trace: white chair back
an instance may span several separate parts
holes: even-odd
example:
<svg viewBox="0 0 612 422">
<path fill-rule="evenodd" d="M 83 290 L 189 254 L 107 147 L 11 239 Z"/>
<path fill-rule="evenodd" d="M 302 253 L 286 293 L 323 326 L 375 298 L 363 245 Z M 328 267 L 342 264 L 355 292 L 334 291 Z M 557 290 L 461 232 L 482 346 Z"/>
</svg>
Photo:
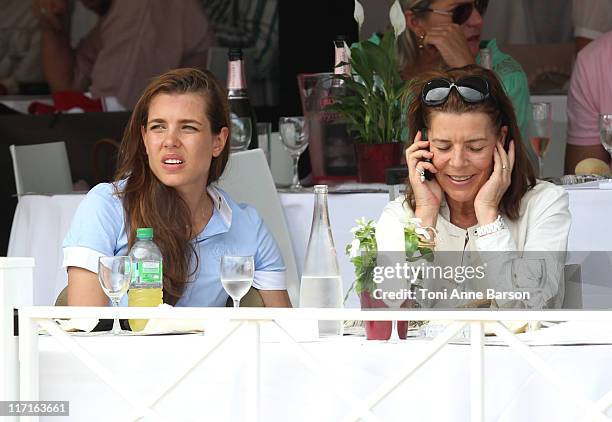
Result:
<svg viewBox="0 0 612 422">
<path fill-rule="evenodd" d="M 582 289 L 581 266 L 580 264 L 566 264 L 564 268 L 564 275 L 565 289 L 564 298 L 562 306 L 563 309 L 582 309 L 583 305 L 583 293 Z"/>
<path fill-rule="evenodd" d="M 273 179 L 264 154 L 260 148 L 231 154 L 226 168 L 217 185 L 228 193 L 234 200 L 252 205 L 258 212 L 275 238 L 281 251 L 287 270 L 287 288 L 292 304 L 297 307 L 299 296 L 299 281 L 294 252 L 282 207 Z"/>
<path fill-rule="evenodd" d="M 9 146 L 13 164 L 17 195 L 21 196 L 27 193 L 59 194 L 72 192 L 72 181 L 67 152 L 64 142 L 52 142 L 48 143 L 18 146 L 14 145 Z"/>
</svg>

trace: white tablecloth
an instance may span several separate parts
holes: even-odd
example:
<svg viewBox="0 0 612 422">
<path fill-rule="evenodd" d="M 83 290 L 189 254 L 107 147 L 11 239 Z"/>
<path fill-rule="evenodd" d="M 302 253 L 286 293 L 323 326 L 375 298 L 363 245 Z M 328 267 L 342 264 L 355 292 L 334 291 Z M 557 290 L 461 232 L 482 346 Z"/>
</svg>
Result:
<svg viewBox="0 0 612 422">
<path fill-rule="evenodd" d="M 62 259 L 61 244 L 76 208 L 85 195 L 66 195 L 44 196 L 31 195 L 21 197 L 15 214 L 8 250 L 8 256 L 30 256 L 35 258 L 36 264 L 34 271 L 34 305 L 50 305 L 66 283 L 65 269 L 61 268 Z M 612 190 L 585 189 L 568 191 L 572 216 L 568 251 L 612 251 L 612 230 L 609 222 L 612 215 Z M 377 219 L 388 200 L 388 195 L 384 193 L 362 194 L 330 194 L 328 199 L 330 219 L 336 248 L 338 254 L 345 291 L 349 288 L 353 280 L 353 268 L 344 252 L 345 245 L 351 241 L 350 228 L 355 225 L 355 220 L 362 217 Z M 281 193 L 280 198 L 284 208 L 296 258 L 298 270 L 301 274 L 312 219 L 313 195 L 308 193 Z M 602 287 L 599 282 L 583 287 L 584 302 L 586 306 L 612 308 L 610 286 Z M 582 266 L 583 281 L 602 277 L 593 266 Z M 359 307 L 358 298 L 353 294 L 347 303 L 348 307 Z M 581 263 L 580 258 L 573 259 L 571 252 L 568 261 Z"/>
<path fill-rule="evenodd" d="M 363 400 L 410 363 L 411 356 L 417 356 L 428 344 L 428 340 L 408 340 L 395 345 L 351 336 L 301 344 L 308 352 L 334 369 L 329 382 L 304 367 L 292 346 L 284 343 L 263 343 L 261 351 L 261 421 L 341 421 L 351 406 L 333 394 L 338 388 Z M 462 422 L 470 420 L 470 347 L 463 345 L 449 345 L 444 348 L 401 386 L 372 410 L 382 421 Z M 247 363 L 251 357 L 241 336 L 234 336 L 217 350 L 166 399 L 157 407 L 168 420 L 247 421 Z M 582 415 L 576 404 L 565 397 L 508 347 L 485 346 L 485 420 L 501 422 L 578 421 Z M 78 342 L 120 377 L 126 387 L 147 397 L 153 394 L 208 345 L 209 338 L 199 335 L 144 337 L 80 337 Z M 40 337 L 40 400 L 70 400 L 70 420 L 104 421 L 127 420 L 128 408 L 126 402 L 50 337 Z M 556 375 L 565 380 L 584 397 L 596 401 L 612 388 L 612 345 L 594 346 L 544 346 L 531 349 L 552 366 Z"/>
</svg>

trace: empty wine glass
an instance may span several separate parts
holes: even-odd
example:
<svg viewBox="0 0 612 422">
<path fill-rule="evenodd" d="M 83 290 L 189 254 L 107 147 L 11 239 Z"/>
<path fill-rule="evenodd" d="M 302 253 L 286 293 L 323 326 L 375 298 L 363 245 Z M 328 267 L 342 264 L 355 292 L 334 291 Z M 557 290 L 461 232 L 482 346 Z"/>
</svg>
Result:
<svg viewBox="0 0 612 422">
<path fill-rule="evenodd" d="M 600 140 L 603 146 L 606 150 L 612 157 L 612 114 L 604 114 L 599 116 L 599 126 Z"/>
<path fill-rule="evenodd" d="M 511 263 L 511 271 L 512 283 L 517 293 L 527 292 L 530 294 L 529 305 L 529 309 L 536 310 L 542 310 L 546 305 L 543 299 L 543 294 L 547 281 L 546 260 L 543 258 L 524 257 L 513 259 Z M 530 331 L 537 329 L 540 323 L 539 321 L 528 321 L 527 330 Z"/>
<path fill-rule="evenodd" d="M 101 256 L 98 261 L 98 279 L 104 292 L 110 299 L 113 307 L 118 307 L 121 299 L 128 289 L 130 284 L 132 269 L 132 262 L 130 256 Z M 122 332 L 118 317 L 115 316 L 112 330 L 112 334 L 121 334 Z"/>
<path fill-rule="evenodd" d="M 240 299 L 248 292 L 252 284 L 254 276 L 254 260 L 253 256 L 226 256 L 221 257 L 220 277 L 223 288 L 233 300 L 234 308 L 239 308 Z"/>
<path fill-rule="evenodd" d="M 293 181 L 290 190 L 295 191 L 301 191 L 302 187 L 299 180 L 298 171 L 298 164 L 300 155 L 306 148 L 308 144 L 308 140 L 307 131 L 305 125 L 305 120 L 303 116 L 297 116 L 293 117 L 281 117 L 279 120 L 279 130 L 281 140 L 285 148 L 291 155 L 293 162 Z"/>
<path fill-rule="evenodd" d="M 530 122 L 529 137 L 531 145 L 538 158 L 538 177 L 543 178 L 543 159 L 550 146 L 552 127 L 551 102 L 538 102 L 536 103 L 531 103 L 532 109 L 532 118 Z"/>
<path fill-rule="evenodd" d="M 252 121 L 250 117 L 239 117 L 233 114 L 231 115 L 231 127 L 230 152 L 244 151 L 247 150 L 250 143 L 253 129 L 252 126 Z"/>
</svg>

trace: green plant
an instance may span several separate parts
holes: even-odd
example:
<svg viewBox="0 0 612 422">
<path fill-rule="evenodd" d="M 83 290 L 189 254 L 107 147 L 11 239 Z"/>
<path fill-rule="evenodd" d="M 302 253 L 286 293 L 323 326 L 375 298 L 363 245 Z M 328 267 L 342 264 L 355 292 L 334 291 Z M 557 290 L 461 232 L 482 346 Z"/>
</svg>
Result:
<svg viewBox="0 0 612 422">
<path fill-rule="evenodd" d="M 406 140 L 408 134 L 407 121 L 407 102 L 408 84 L 400 77 L 394 34 L 393 30 L 388 30 L 378 44 L 375 40 L 368 40 L 355 45 L 349 50 L 353 75 L 338 75 L 343 81 L 344 89 L 341 94 L 333 95 L 334 103 L 326 107 L 328 111 L 337 112 L 347 120 L 349 130 L 355 134 L 355 142 L 377 144 L 385 143 L 402 142 Z"/>
<path fill-rule="evenodd" d="M 356 220 L 357 225 L 351 229 L 353 236 L 353 241 L 345 246 L 345 252 L 354 266 L 355 272 L 355 280 L 346 294 L 344 300 L 345 302 L 353 288 L 358 296 L 363 292 L 371 292 L 376 288 L 376 284 L 373 280 L 374 269 L 377 264 L 378 249 L 376 239 L 376 223 L 372 220 L 366 220 L 363 216 L 360 220 Z M 404 226 L 404 244 L 406 261 L 414 261 L 422 259 L 432 263 L 434 257 L 433 252 L 434 243 L 432 234 L 425 228 L 421 227 L 421 220 L 417 218 L 405 218 L 401 221 Z"/>
</svg>

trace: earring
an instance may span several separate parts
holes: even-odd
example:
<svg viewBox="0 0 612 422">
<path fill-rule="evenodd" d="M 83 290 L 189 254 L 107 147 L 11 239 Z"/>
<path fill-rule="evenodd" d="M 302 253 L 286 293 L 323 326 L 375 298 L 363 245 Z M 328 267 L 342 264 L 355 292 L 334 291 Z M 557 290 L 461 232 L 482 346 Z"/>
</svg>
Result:
<svg viewBox="0 0 612 422">
<path fill-rule="evenodd" d="M 425 35 L 426 34 L 422 34 L 417 36 L 417 48 L 420 49 L 424 49 L 425 45 L 424 41 Z"/>
</svg>

